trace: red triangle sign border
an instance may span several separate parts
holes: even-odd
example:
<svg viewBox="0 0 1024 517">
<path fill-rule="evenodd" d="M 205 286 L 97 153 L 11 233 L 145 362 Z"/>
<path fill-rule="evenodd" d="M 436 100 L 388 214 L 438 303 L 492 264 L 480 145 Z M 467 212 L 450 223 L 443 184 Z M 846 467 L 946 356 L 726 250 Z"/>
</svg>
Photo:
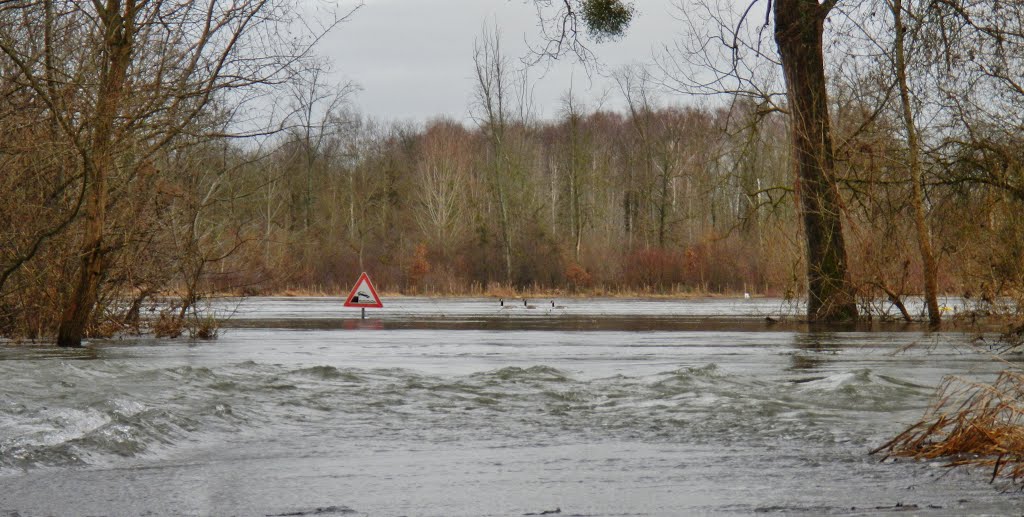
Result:
<svg viewBox="0 0 1024 517">
<path fill-rule="evenodd" d="M 345 300 L 344 306 L 356 308 L 382 308 L 383 304 L 370 279 L 366 272 L 363 272 L 355 283 Z M 367 303 L 360 303 L 358 296 L 360 293 L 356 292 L 364 282 L 369 289 L 372 300 Z M 361 293 L 365 295 L 367 293 Z"/>
</svg>

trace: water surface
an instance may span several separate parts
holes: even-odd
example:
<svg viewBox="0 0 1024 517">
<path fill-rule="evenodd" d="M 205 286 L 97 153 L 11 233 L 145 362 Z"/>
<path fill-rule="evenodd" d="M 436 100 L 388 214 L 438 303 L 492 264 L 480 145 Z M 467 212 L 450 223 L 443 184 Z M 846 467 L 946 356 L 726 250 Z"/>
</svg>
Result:
<svg viewBox="0 0 1024 517">
<path fill-rule="evenodd" d="M 1020 512 L 1021 496 L 988 484 L 986 473 L 915 462 L 882 463 L 867 453 L 920 416 L 940 379 L 950 373 L 988 380 L 999 366 L 980 352 L 974 333 L 926 333 L 918 327 L 895 325 L 836 330 L 813 329 L 763 319 L 798 310 L 778 300 L 571 300 L 508 302 L 505 310 L 489 299 L 397 299 L 362 322 L 336 298 L 274 298 L 222 303 L 217 310 L 234 313 L 228 329 L 214 342 L 148 339 L 95 341 L 82 351 L 6 345 L 0 352 L 0 515 L 522 515 L 561 510 L 561 515 L 655 515 L 779 513 L 856 515 L 909 510 L 916 514 L 1000 514 Z"/>
</svg>

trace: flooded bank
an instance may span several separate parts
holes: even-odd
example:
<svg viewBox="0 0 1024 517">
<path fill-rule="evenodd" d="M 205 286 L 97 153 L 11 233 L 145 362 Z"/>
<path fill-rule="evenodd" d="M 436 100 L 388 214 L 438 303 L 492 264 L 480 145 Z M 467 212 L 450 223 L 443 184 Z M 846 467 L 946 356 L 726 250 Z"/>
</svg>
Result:
<svg viewBox="0 0 1024 517">
<path fill-rule="evenodd" d="M 93 341 L 87 349 L 67 351 L 43 347 L 0 347 L 0 514 L 39 515 L 525 515 L 560 510 L 563 515 L 679 515 L 699 513 L 858 514 L 911 510 L 919 514 L 1001 514 L 1017 512 L 1023 500 L 988 484 L 987 473 L 913 462 L 883 463 L 866 453 L 918 418 L 944 374 L 962 374 L 989 380 L 1000 367 L 977 350 L 973 333 L 932 333 L 902 325 L 826 331 L 764 320 L 798 310 L 776 300 L 604 300 L 532 301 L 504 310 L 493 300 L 404 299 L 360 320 L 337 299 L 256 299 L 217 307 L 233 316 L 219 341 L 149 340 Z"/>
</svg>

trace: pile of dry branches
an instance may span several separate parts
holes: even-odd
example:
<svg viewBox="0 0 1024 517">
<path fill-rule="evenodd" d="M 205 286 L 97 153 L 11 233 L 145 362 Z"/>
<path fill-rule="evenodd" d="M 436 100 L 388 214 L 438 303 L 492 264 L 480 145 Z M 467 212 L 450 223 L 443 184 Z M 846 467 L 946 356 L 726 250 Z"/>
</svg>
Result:
<svg viewBox="0 0 1024 517">
<path fill-rule="evenodd" d="M 923 460 L 948 459 L 950 467 L 970 465 L 992 469 L 992 481 L 1002 477 L 1016 483 L 1024 483 L 1024 373 L 1004 370 L 991 385 L 956 377 L 947 377 L 942 383 L 935 402 L 922 419 L 873 452 L 893 456 L 910 457 Z"/>
</svg>

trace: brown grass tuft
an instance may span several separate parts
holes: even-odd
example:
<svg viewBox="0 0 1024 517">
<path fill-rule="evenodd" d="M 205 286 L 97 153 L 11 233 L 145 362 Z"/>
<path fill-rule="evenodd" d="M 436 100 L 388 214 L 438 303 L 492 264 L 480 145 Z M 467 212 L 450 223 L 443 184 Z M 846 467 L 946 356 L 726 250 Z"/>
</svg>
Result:
<svg viewBox="0 0 1024 517">
<path fill-rule="evenodd" d="M 998 478 L 1008 479 L 1015 483 L 1024 483 L 1024 385 L 1024 372 L 1003 371 L 992 385 L 956 377 L 947 377 L 940 386 L 935 403 L 926 413 L 923 419 L 874 451 L 889 456 L 909 457 L 921 460 L 947 459 L 950 467 L 969 465 L 992 469 L 992 481 Z"/>
<path fill-rule="evenodd" d="M 219 323 L 216 318 L 209 316 L 202 316 L 196 318 L 189 326 L 189 334 L 192 339 L 211 340 L 217 339 L 219 332 Z"/>
<path fill-rule="evenodd" d="M 184 328 L 184 323 L 181 318 L 166 312 L 161 312 L 157 319 L 152 322 L 151 329 L 155 337 L 160 338 L 176 338 L 182 335 Z"/>
</svg>

